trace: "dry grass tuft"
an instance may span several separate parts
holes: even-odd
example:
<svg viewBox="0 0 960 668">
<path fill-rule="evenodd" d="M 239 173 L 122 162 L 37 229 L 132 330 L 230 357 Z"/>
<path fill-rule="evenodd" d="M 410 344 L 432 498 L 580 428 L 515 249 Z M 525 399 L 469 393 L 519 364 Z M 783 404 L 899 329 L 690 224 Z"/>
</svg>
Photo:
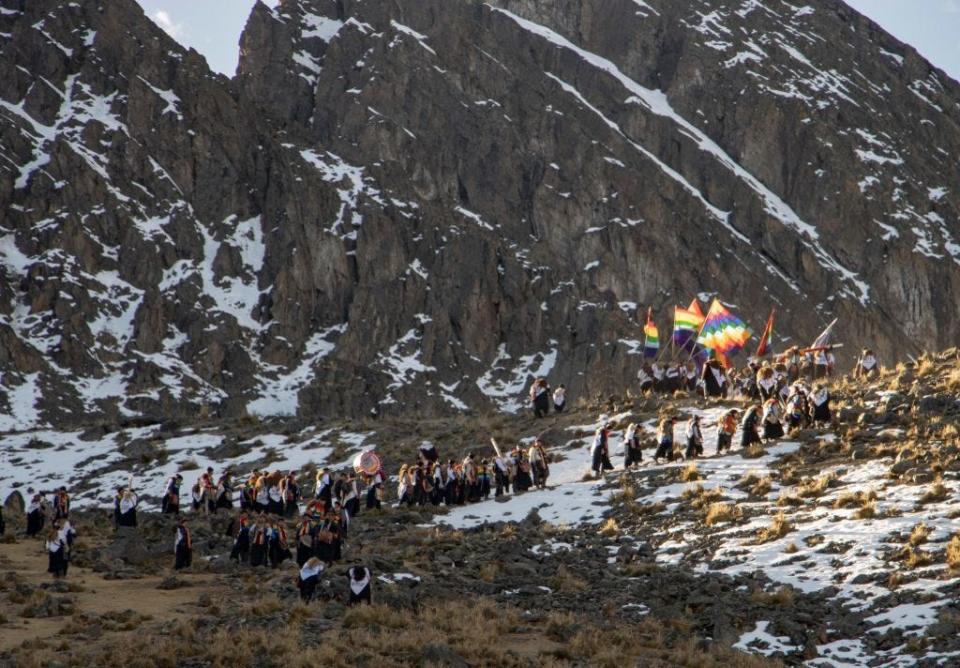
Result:
<svg viewBox="0 0 960 668">
<path fill-rule="evenodd" d="M 724 494 L 721 487 L 706 489 L 701 485 L 697 485 L 693 487 L 689 487 L 682 493 L 681 498 L 689 502 L 691 507 L 698 510 L 701 510 L 712 504 L 723 500 Z"/>
<path fill-rule="evenodd" d="M 565 565 L 561 565 L 550 582 L 553 589 L 563 593 L 577 593 L 585 591 L 589 586 L 588 582 L 569 570 Z"/>
<path fill-rule="evenodd" d="M 766 452 L 762 445 L 758 443 L 753 443 L 745 449 L 741 451 L 741 457 L 747 459 L 756 459 L 764 456 Z"/>
<path fill-rule="evenodd" d="M 807 480 L 798 487 L 797 494 L 802 498 L 815 498 L 824 494 L 830 486 L 835 477 L 831 475 L 826 475 Z"/>
<path fill-rule="evenodd" d="M 863 506 L 872 501 L 876 501 L 878 497 L 876 491 L 872 489 L 866 492 L 861 491 L 855 492 L 844 492 L 840 494 L 834 504 L 834 508 L 843 508 L 857 506 Z"/>
<path fill-rule="evenodd" d="M 929 565 L 932 561 L 931 555 L 927 552 L 920 549 L 915 549 L 911 546 L 907 545 L 893 558 L 902 561 L 907 569 L 914 569 Z"/>
<path fill-rule="evenodd" d="M 756 544 L 761 544 L 773 541 L 778 539 L 793 531 L 794 527 L 787 519 L 784 513 L 780 511 L 773 519 L 770 526 L 758 531 L 755 540 Z"/>
<path fill-rule="evenodd" d="M 796 493 L 791 493 L 783 490 L 778 497 L 776 504 L 779 507 L 796 507 L 804 504 L 802 500 Z"/>
<path fill-rule="evenodd" d="M 769 476 L 761 476 L 755 472 L 750 472 L 741 478 L 737 484 L 737 488 L 744 490 L 751 496 L 756 497 L 764 497 L 769 493 L 772 488 L 772 478 Z"/>
<path fill-rule="evenodd" d="M 792 607 L 795 600 L 795 595 L 792 587 L 784 585 L 772 592 L 766 592 L 762 590 L 755 590 L 751 595 L 751 601 L 759 605 L 783 607 Z"/>
<path fill-rule="evenodd" d="M 861 506 L 854 514 L 854 518 L 863 520 L 875 518 L 877 515 L 877 509 L 876 502 L 872 501 L 868 501 Z"/>
<path fill-rule="evenodd" d="M 691 462 L 681 470 L 680 476 L 680 480 L 684 482 L 693 482 L 701 479 L 702 477 L 699 473 L 696 463 Z"/>
<path fill-rule="evenodd" d="M 609 537 L 618 535 L 620 532 L 620 528 L 615 518 L 610 517 L 605 521 L 600 530 L 600 534 Z"/>
<path fill-rule="evenodd" d="M 948 566 L 952 569 L 956 569 L 960 568 L 960 535 L 954 535 L 948 542 L 946 547 L 945 554 Z"/>
<path fill-rule="evenodd" d="M 909 537 L 908 542 L 910 546 L 917 547 L 927 542 L 931 530 L 923 521 L 914 527 Z"/>
<path fill-rule="evenodd" d="M 742 518 L 743 513 L 741 509 L 733 504 L 721 502 L 715 502 L 710 504 L 706 511 L 704 519 L 705 523 L 709 526 L 723 522 L 733 522 Z"/>
<path fill-rule="evenodd" d="M 949 495 L 949 491 L 941 480 L 936 480 L 920 498 L 918 502 L 921 505 L 939 502 L 946 500 Z"/>
</svg>

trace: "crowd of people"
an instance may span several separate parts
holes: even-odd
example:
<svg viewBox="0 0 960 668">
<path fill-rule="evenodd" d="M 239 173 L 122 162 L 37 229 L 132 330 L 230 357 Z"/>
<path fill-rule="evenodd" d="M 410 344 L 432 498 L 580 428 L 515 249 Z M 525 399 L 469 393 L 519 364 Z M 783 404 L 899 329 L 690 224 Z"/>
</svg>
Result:
<svg viewBox="0 0 960 668">
<path fill-rule="evenodd" d="M 821 382 L 812 385 L 802 377 L 790 382 L 788 375 L 775 372 L 770 366 L 761 366 L 756 373 L 755 393 L 751 387 L 738 396 L 746 402 L 745 409 L 729 408 L 720 414 L 716 422 L 717 432 L 715 454 L 721 454 L 732 446 L 734 435 L 739 427 L 741 447 L 746 448 L 758 443 L 765 443 L 779 439 L 791 432 L 811 426 L 826 426 L 832 422 L 831 395 L 825 383 Z M 678 417 L 669 414 L 661 417 L 656 428 L 653 462 L 695 459 L 704 455 L 704 443 L 702 419 L 700 415 L 692 415 L 685 423 L 681 439 L 677 440 Z M 613 425 L 607 424 L 598 428 L 591 443 L 591 470 L 597 477 L 614 468 L 610 458 L 609 443 Z M 624 469 L 634 468 L 643 461 L 642 450 L 644 446 L 643 428 L 632 422 L 623 430 Z"/>
<path fill-rule="evenodd" d="M 229 559 L 255 567 L 279 567 L 287 560 L 296 562 L 301 598 L 312 601 L 322 574 L 343 557 L 350 526 L 364 504 L 369 511 L 382 509 L 387 475 L 379 465 L 373 473 L 358 470 L 335 473 L 324 467 L 316 472 L 309 499 L 297 471 L 253 471 L 239 483 L 229 469 L 216 478 L 213 468 L 207 468 L 192 485 L 187 506 L 196 517 L 238 512 L 231 522 L 232 548 Z M 645 365 L 638 375 L 639 387 L 643 392 L 675 392 L 682 389 L 708 399 L 737 399 L 744 402 L 744 408 L 726 408 L 717 417 L 715 454 L 729 450 L 739 429 L 741 447 L 773 441 L 797 429 L 831 423 L 831 397 L 826 382 L 835 372 L 835 360 L 829 350 L 806 356 L 794 347 L 770 362 L 753 360 L 742 370 L 728 370 L 712 359 L 698 372 L 693 362 Z M 396 506 L 456 506 L 546 487 L 550 472 L 548 446 L 541 437 L 503 453 L 493 440 L 494 456 L 478 456 L 472 451 L 463 458 L 443 461 L 435 445 L 426 441 L 419 447 L 416 461 L 400 466 L 396 479 Z M 652 439 L 637 423 L 627 424 L 622 433 L 624 470 L 642 465 L 644 447 L 653 449 L 653 463 L 704 456 L 703 418 L 695 413 L 681 424 L 675 415 L 662 416 Z M 49 558 L 48 570 L 56 579 L 67 575 L 71 550 L 77 534 L 69 520 L 70 498 L 63 486 L 48 499 L 45 492 L 34 493 L 26 510 L 26 535 L 43 538 Z M 161 513 L 175 516 L 173 568 L 180 571 L 193 563 L 193 538 L 181 501 L 182 473 L 168 479 L 161 502 Z M 568 398 L 563 384 L 552 390 L 546 379 L 536 379 L 529 392 L 530 407 L 536 419 L 564 411 Z M 590 444 L 590 467 L 597 477 L 614 468 L 610 455 L 610 439 L 614 425 L 606 424 L 597 429 Z M 114 500 L 114 523 L 117 528 L 137 528 L 138 496 L 130 485 L 118 488 Z M 370 602 L 371 572 L 359 563 L 348 570 L 351 602 Z M 873 352 L 865 349 L 858 359 L 852 375 L 861 379 L 879 372 L 879 365 Z"/>
<path fill-rule="evenodd" d="M 645 363 L 638 373 L 638 386 L 641 392 L 652 392 L 670 394 L 681 391 L 709 398 L 762 398 L 775 385 L 782 389 L 800 380 L 811 384 L 817 381 L 825 382 L 836 376 L 836 357 L 830 348 L 807 352 L 795 346 L 770 360 L 751 358 L 742 369 L 726 367 L 716 359 L 708 360 L 699 368 L 694 359 L 682 359 L 664 363 L 658 360 Z M 877 373 L 880 368 L 876 355 L 869 349 L 864 349 L 856 361 L 853 371 L 854 377 L 868 377 Z M 531 398 L 531 407 L 536 411 Z"/>
<path fill-rule="evenodd" d="M 527 448 L 518 445 L 506 454 L 501 453 L 498 446 L 494 445 L 495 454 L 492 458 L 476 457 L 472 451 L 461 461 L 450 459 L 443 463 L 434 443 L 426 442 L 418 449 L 418 460 L 414 463 L 401 465 L 397 477 L 397 505 L 460 505 L 486 500 L 492 494 L 496 497 L 511 493 L 521 493 L 533 488 L 545 489 L 549 475 L 549 459 L 545 442 L 538 438 Z"/>
</svg>

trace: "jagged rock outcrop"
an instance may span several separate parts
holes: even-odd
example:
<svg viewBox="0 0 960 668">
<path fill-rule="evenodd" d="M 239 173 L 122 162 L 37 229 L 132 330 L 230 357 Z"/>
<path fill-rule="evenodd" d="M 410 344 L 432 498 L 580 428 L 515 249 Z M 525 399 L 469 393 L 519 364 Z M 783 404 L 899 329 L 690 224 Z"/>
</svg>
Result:
<svg viewBox="0 0 960 668">
<path fill-rule="evenodd" d="M 634 0 L 430 0 L 383 2 L 285 0 L 276 10 L 257 3 L 242 37 L 240 68 L 232 80 L 211 73 L 200 55 L 180 47 L 148 20 L 132 0 L 104 3 L 0 0 L 0 341 L 2 428 L 148 415 L 269 413 L 340 414 L 517 408 L 529 376 L 542 372 L 579 394 L 625 387 L 639 367 L 638 313 L 718 293 L 759 328 L 770 306 L 779 308 L 778 331 L 807 342 L 834 316 L 849 347 L 870 343 L 887 359 L 949 345 L 960 335 L 954 295 L 960 293 L 958 154 L 960 150 L 960 85 L 837 0 L 819 0 L 801 8 L 785 3 Z"/>
</svg>

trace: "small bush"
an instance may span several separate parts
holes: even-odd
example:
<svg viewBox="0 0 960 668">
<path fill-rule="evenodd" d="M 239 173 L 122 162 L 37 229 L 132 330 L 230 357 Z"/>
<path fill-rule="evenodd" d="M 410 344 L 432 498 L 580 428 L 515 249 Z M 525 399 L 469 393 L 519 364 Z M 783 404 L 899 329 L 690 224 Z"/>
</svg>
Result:
<svg viewBox="0 0 960 668">
<path fill-rule="evenodd" d="M 854 518 L 863 520 L 875 518 L 877 515 L 877 507 L 875 501 L 868 501 L 861 506 L 854 514 Z"/>
<path fill-rule="evenodd" d="M 611 517 L 605 521 L 600 530 L 600 534 L 606 536 L 615 536 L 620 533 L 620 529 L 616 519 Z"/>
<path fill-rule="evenodd" d="M 699 473 L 696 463 L 691 462 L 681 470 L 680 477 L 681 481 L 688 482 L 693 482 L 701 479 L 702 477 Z"/>
<path fill-rule="evenodd" d="M 924 505 L 926 504 L 940 502 L 946 500 L 949 494 L 948 490 L 941 480 L 936 480 L 919 499 L 919 504 Z"/>
<path fill-rule="evenodd" d="M 757 532 L 756 543 L 761 544 L 773 541 L 778 539 L 793 531 L 794 527 L 787 519 L 783 512 L 779 512 L 773 519 L 770 526 Z"/>
<path fill-rule="evenodd" d="M 912 547 L 917 547 L 927 542 L 931 530 L 923 521 L 914 527 L 909 537 L 908 542 Z"/>
<path fill-rule="evenodd" d="M 948 541 L 945 553 L 948 566 L 952 569 L 956 569 L 960 568 L 960 535 L 955 535 Z"/>
<path fill-rule="evenodd" d="M 723 522 L 734 522 L 742 517 L 742 510 L 738 507 L 732 504 L 721 502 L 714 502 L 709 505 L 705 514 L 704 521 L 709 526 Z"/>
<path fill-rule="evenodd" d="M 756 459 L 764 456 L 766 452 L 762 445 L 758 443 L 753 443 L 745 449 L 741 451 L 741 457 L 747 459 Z"/>
</svg>

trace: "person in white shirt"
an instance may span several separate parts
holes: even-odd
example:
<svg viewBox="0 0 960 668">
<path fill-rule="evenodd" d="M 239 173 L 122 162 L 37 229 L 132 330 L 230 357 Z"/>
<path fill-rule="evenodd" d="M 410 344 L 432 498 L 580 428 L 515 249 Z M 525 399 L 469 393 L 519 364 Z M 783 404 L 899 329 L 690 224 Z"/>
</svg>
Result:
<svg viewBox="0 0 960 668">
<path fill-rule="evenodd" d="M 555 412 L 559 413 L 564 411 L 566 401 L 566 388 L 561 384 L 554 390 L 552 398 Z"/>
<path fill-rule="evenodd" d="M 860 378 L 868 378 L 879 373 L 879 365 L 877 359 L 872 350 L 868 349 L 864 349 L 859 359 L 854 371 L 854 376 Z"/>
</svg>

